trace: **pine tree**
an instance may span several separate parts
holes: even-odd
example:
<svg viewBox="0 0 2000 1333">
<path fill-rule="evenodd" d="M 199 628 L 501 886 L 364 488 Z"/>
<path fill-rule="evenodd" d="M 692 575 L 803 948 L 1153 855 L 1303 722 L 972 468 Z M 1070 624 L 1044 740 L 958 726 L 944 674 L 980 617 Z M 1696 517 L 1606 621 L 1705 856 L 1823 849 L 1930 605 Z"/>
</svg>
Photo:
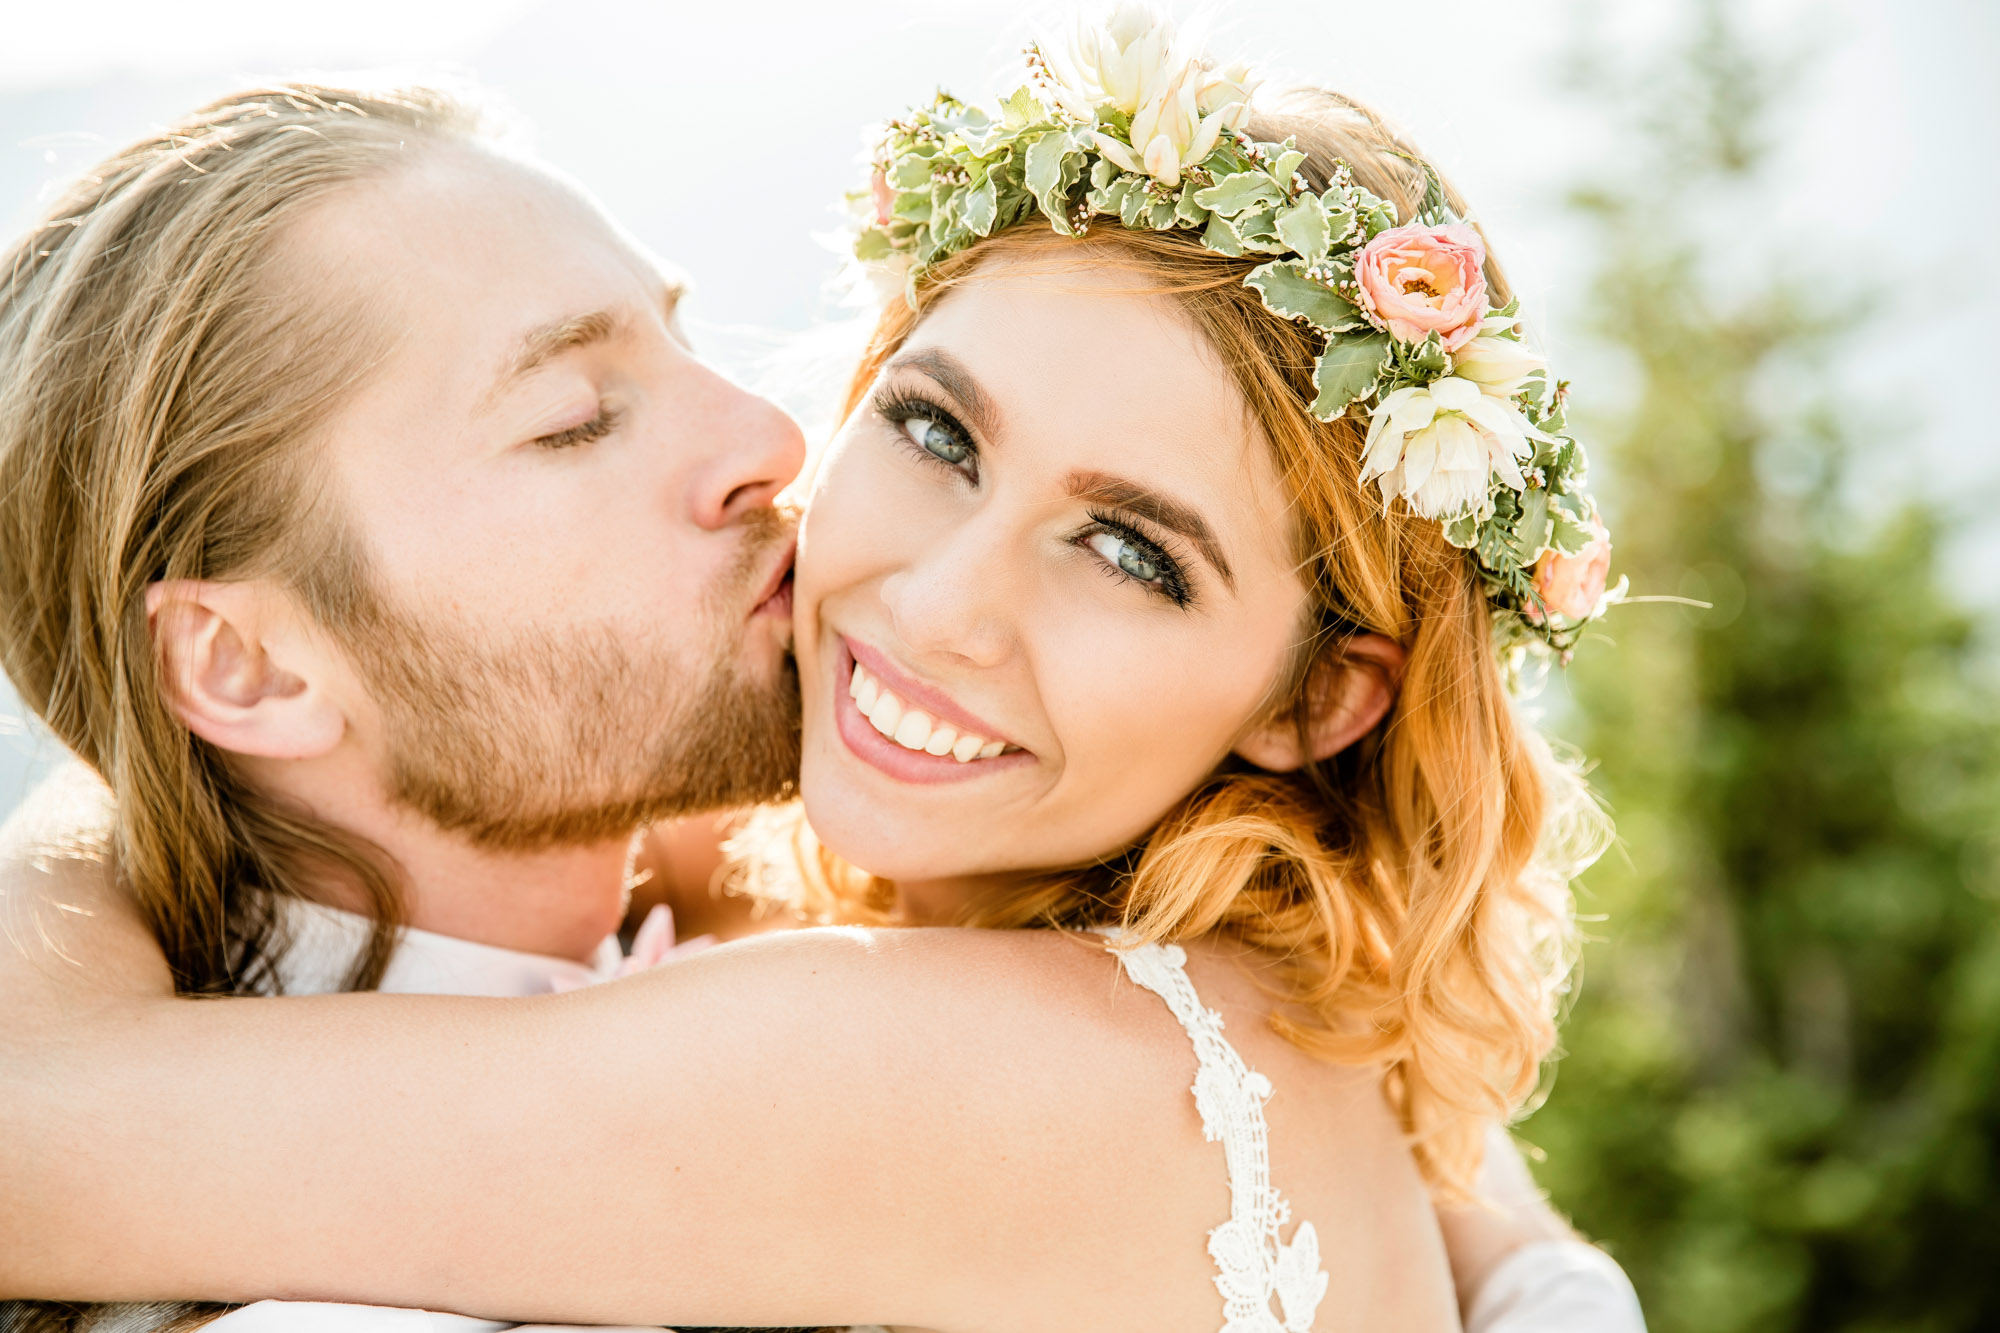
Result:
<svg viewBox="0 0 2000 1333">
<path fill-rule="evenodd" d="M 1908 455 L 1907 424 L 1856 398 L 1831 361 L 1871 305 L 1819 295 L 1829 286 L 1772 251 L 1719 267 L 1717 233 L 1767 196 L 1771 89 L 1784 82 L 1714 2 L 1698 8 L 1691 40 L 1651 77 L 1603 80 L 1594 96 L 1645 107 L 1640 154 L 1573 202 L 1598 247 L 1591 332 L 1637 372 L 1630 406 L 1590 424 L 1597 490 L 1612 518 L 1617 565 L 1641 592 L 1684 594 L 1712 608 L 1638 604 L 1615 611 L 1572 669 L 1568 734 L 1599 763 L 1593 779 L 1618 821 L 1621 843 L 1583 882 L 1581 910 L 1599 915 L 1554 1092 L 1522 1134 L 1550 1154 L 1540 1173 L 1560 1204 L 1629 1267 L 1657 1333 L 2000 1329 L 2000 695 L 1978 621 L 1949 592 L 1939 565 L 1948 525 L 1935 501 L 1865 495 L 1883 456 Z"/>
</svg>

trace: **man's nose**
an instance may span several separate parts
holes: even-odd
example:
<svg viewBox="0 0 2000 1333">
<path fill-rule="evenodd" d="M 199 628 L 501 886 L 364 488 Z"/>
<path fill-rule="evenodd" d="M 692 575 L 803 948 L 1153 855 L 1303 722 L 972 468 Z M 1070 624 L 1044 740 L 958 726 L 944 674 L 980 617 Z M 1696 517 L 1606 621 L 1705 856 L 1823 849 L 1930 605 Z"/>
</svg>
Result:
<svg viewBox="0 0 2000 1333">
<path fill-rule="evenodd" d="M 774 404 L 738 386 L 704 366 L 698 372 L 704 379 L 702 420 L 693 424 L 707 439 L 708 449 L 689 493 L 690 519 L 702 528 L 721 529 L 741 520 L 747 511 L 770 506 L 775 496 L 797 476 L 805 458 L 805 441 L 798 423 Z"/>
</svg>

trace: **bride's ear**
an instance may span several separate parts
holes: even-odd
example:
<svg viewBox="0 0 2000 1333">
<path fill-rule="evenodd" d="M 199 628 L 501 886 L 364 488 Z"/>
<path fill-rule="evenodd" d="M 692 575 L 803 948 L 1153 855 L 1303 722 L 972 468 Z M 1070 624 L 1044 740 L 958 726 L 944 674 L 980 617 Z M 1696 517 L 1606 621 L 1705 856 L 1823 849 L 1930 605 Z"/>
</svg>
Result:
<svg viewBox="0 0 2000 1333">
<path fill-rule="evenodd" d="M 1275 772 L 1287 772 L 1332 757 L 1371 731 L 1389 711 L 1400 687 L 1405 663 L 1404 650 L 1392 640 L 1376 634 L 1359 634 L 1345 641 L 1337 651 L 1319 657 L 1310 668 L 1305 688 L 1308 713 L 1302 729 L 1293 710 L 1287 709 L 1269 719 L 1239 741 L 1233 752 L 1254 765 Z"/>
</svg>

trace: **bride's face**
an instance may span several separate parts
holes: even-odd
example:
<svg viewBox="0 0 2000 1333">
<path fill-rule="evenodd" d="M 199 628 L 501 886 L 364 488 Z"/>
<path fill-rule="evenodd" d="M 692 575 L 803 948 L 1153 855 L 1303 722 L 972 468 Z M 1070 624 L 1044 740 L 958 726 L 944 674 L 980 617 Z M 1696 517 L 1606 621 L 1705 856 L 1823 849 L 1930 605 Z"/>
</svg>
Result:
<svg viewBox="0 0 2000 1333">
<path fill-rule="evenodd" d="M 1214 352 L 1168 296 L 1147 294 L 1131 271 L 1042 272 L 1001 261 L 941 299 L 884 369 L 823 460 L 804 526 L 796 581 L 797 649 L 804 697 L 802 793 L 813 828 L 828 846 L 865 870 L 909 882 L 1065 866 L 1105 855 L 1137 838 L 1222 761 L 1260 714 L 1302 622 L 1306 596 L 1289 551 L 1286 495 L 1246 404 Z"/>
</svg>

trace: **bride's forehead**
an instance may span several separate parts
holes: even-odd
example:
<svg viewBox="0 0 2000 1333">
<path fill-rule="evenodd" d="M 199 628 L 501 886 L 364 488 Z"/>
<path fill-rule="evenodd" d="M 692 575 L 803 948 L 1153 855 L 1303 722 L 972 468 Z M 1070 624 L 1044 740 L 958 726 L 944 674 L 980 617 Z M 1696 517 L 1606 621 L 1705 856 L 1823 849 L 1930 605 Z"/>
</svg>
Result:
<svg viewBox="0 0 2000 1333">
<path fill-rule="evenodd" d="M 997 400 L 1018 404 L 1023 415 L 1055 410 L 1069 416 L 1198 422 L 1208 430 L 1235 437 L 1246 434 L 1245 404 L 1238 387 L 1207 338 L 1177 300 L 1130 267 L 1101 263 L 1093 266 L 1009 256 L 982 266 L 931 306 L 910 340 L 948 351 Z"/>
</svg>

